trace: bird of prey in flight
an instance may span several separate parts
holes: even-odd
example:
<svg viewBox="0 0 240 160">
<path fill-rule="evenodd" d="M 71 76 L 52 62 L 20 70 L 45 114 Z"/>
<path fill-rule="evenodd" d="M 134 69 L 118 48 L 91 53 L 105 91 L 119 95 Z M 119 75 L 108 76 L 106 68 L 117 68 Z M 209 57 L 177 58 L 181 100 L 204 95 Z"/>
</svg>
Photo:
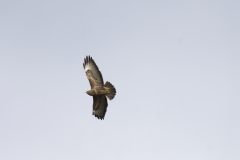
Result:
<svg viewBox="0 0 240 160">
<path fill-rule="evenodd" d="M 105 116 L 107 109 L 108 104 L 107 101 L 107 97 L 110 101 L 111 100 L 115 97 L 116 93 L 116 90 L 114 86 L 109 82 L 108 81 L 104 84 L 103 78 L 101 73 L 98 68 L 98 67 L 95 62 L 90 56 L 86 56 L 84 59 L 83 67 L 90 84 L 91 88 L 92 89 L 86 92 L 86 93 L 91 96 L 93 97 L 93 112 L 92 114 L 99 119 L 103 120 Z"/>
</svg>

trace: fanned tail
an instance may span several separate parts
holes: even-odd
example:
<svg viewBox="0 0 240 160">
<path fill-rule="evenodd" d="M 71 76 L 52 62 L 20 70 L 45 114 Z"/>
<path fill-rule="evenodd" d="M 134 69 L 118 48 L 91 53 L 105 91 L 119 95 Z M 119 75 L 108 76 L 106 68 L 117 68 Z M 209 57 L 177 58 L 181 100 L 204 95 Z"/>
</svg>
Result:
<svg viewBox="0 0 240 160">
<path fill-rule="evenodd" d="M 105 95 L 107 96 L 106 97 L 110 100 L 111 100 L 115 97 L 116 93 L 116 89 L 115 88 L 111 83 L 107 81 L 104 86 L 105 87 L 106 87 L 108 91 L 109 89 L 109 93 Z"/>
</svg>

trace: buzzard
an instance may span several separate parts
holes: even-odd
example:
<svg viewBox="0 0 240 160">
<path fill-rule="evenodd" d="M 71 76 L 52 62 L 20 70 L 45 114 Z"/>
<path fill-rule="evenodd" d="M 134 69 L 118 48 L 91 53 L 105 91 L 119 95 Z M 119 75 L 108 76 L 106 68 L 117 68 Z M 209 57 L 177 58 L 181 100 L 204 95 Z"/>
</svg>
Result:
<svg viewBox="0 0 240 160">
<path fill-rule="evenodd" d="M 98 68 L 98 67 L 95 62 L 90 56 L 86 56 L 86 58 L 84 58 L 83 69 L 84 67 L 85 72 L 90 84 L 91 88 L 92 89 L 86 92 L 86 93 L 91 96 L 93 97 L 93 112 L 92 114 L 99 119 L 103 120 L 106 113 L 108 104 L 107 102 L 107 98 L 110 100 L 112 100 L 116 94 L 116 90 L 114 86 L 109 82 L 108 81 L 104 84 L 103 78 L 101 73 Z"/>
</svg>

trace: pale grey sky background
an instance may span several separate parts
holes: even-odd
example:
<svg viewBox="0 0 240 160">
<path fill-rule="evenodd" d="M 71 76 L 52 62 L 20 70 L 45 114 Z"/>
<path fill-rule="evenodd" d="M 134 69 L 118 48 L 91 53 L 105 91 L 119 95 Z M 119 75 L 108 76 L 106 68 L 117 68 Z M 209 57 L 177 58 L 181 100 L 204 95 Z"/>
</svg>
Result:
<svg viewBox="0 0 240 160">
<path fill-rule="evenodd" d="M 0 160 L 135 160 L 239 160 L 240 156 L 240 49 L 240 1 L 227 0 L 211 1 L 213 0 L 157 1 L 124 0 L 118 1 L 111 0 L 91 1 L 69 0 L 7 1 L 1 0 L 0 5 L 0 154 Z M 114 100 L 109 102 L 108 110 L 104 121 L 99 120 L 92 116 L 92 98 L 85 93 L 90 87 L 82 66 L 83 60 L 86 55 L 90 55 L 94 58 L 102 73 L 105 81 L 110 81 L 117 88 L 117 94 Z"/>
</svg>

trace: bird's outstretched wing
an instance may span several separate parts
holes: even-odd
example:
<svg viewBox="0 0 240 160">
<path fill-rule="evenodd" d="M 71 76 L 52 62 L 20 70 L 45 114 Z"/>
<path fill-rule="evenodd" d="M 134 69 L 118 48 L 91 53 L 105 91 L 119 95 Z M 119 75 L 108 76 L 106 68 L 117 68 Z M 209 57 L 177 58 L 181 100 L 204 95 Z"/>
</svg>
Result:
<svg viewBox="0 0 240 160">
<path fill-rule="evenodd" d="M 104 119 L 107 109 L 108 104 L 107 101 L 106 96 L 104 95 L 96 95 L 98 96 L 93 96 L 93 115 L 99 119 L 102 119 L 100 120 Z"/>
<path fill-rule="evenodd" d="M 85 71 L 87 77 L 90 83 L 92 89 L 96 86 L 103 86 L 103 78 L 101 73 L 98 68 L 98 67 L 92 58 L 93 57 L 87 56 L 86 57 L 84 60 L 83 67 Z"/>
</svg>

